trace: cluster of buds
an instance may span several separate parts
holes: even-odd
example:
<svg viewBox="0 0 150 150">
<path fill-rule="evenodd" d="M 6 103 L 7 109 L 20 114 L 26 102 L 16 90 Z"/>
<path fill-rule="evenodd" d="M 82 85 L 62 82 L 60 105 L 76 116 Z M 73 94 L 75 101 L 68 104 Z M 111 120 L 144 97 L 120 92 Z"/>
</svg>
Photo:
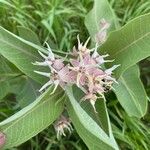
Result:
<svg viewBox="0 0 150 150">
<path fill-rule="evenodd" d="M 107 30 L 110 26 L 110 25 L 105 19 L 101 19 L 100 24 L 100 30 L 98 32 L 95 37 L 95 41 L 100 44 L 104 43 L 106 41 L 107 37 Z"/>
<path fill-rule="evenodd" d="M 54 123 L 54 127 L 57 134 L 57 139 L 59 139 L 62 135 L 65 136 L 66 136 L 65 132 L 66 130 L 69 131 L 70 134 L 73 129 L 71 125 L 71 121 L 67 118 L 65 116 L 61 115 L 59 119 L 58 117 L 58 120 Z"/>
<path fill-rule="evenodd" d="M 66 85 L 75 84 L 85 93 L 85 95 L 82 99 L 83 101 L 88 100 L 91 104 L 93 107 L 95 112 L 96 112 L 95 105 L 95 103 L 98 97 L 104 98 L 104 93 L 113 87 L 112 86 L 113 82 L 116 82 L 115 78 L 112 77 L 112 71 L 118 67 L 120 65 L 115 65 L 112 67 L 108 69 L 104 69 L 103 70 L 102 65 L 107 62 L 112 62 L 112 60 L 105 60 L 105 58 L 109 55 L 101 55 L 97 52 L 98 48 L 98 42 L 96 45 L 93 49 L 89 49 L 88 50 L 87 45 L 90 39 L 89 37 L 86 42 L 84 44 L 80 42 L 79 36 L 77 36 L 78 44 L 78 48 L 74 47 L 72 52 L 70 54 L 69 62 L 66 63 L 64 60 L 54 55 L 48 44 L 47 45 L 48 52 L 48 56 L 45 55 L 39 51 L 39 54 L 45 59 L 44 62 L 36 62 L 33 64 L 43 66 L 48 66 L 50 70 L 51 71 L 47 73 L 43 72 L 35 71 L 37 73 L 45 76 L 49 78 L 50 80 L 44 85 L 42 87 L 39 91 L 41 92 L 42 91 L 50 85 L 55 85 L 53 92 L 55 91 L 58 85 L 60 85 L 64 90 Z M 107 28 L 108 28 L 108 24 L 103 20 L 103 28 L 99 35 L 103 35 Z"/>
</svg>

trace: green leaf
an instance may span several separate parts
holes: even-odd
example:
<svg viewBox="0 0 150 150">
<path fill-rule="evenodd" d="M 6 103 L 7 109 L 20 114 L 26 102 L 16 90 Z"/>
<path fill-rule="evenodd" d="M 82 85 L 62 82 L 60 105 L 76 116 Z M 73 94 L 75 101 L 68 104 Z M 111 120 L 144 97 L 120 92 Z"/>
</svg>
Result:
<svg viewBox="0 0 150 150">
<path fill-rule="evenodd" d="M 4 78 L 5 76 L 5 78 L 9 77 L 13 77 L 17 76 L 21 74 L 20 70 L 17 69 L 13 64 L 8 61 L 3 57 L 0 55 L 0 63 L 1 61 L 0 66 L 0 78 Z"/>
<path fill-rule="evenodd" d="M 61 89 L 58 90 L 62 92 L 56 92 L 57 94 L 50 95 L 50 90 L 48 90 L 44 93 L 35 101 L 34 102 L 15 114 L 9 118 L 0 123 L 0 131 L 2 131 L 5 135 L 6 133 L 6 144 L 4 145 L 4 149 L 11 148 L 15 146 L 17 146 L 26 141 L 40 132 L 44 129 L 48 127 L 56 118 L 62 113 L 64 104 L 64 97 Z"/>
<path fill-rule="evenodd" d="M 20 26 L 17 28 L 19 32 L 19 36 L 26 40 L 38 45 L 41 45 L 39 39 L 35 33 L 31 30 L 22 26 Z"/>
<path fill-rule="evenodd" d="M 28 105 L 34 101 L 38 97 L 40 93 L 38 92 L 38 88 L 39 90 L 41 85 L 36 82 L 35 81 L 31 79 L 26 76 L 23 78 L 22 76 L 22 80 L 24 80 L 20 82 L 22 82 L 22 86 L 16 94 L 16 99 L 18 103 L 18 105 L 22 108 Z"/>
<path fill-rule="evenodd" d="M 105 133 L 95 121 L 86 113 L 75 99 L 73 95 L 73 91 L 72 91 L 71 87 L 67 87 L 66 89 L 66 93 L 67 93 L 69 99 L 66 102 L 68 111 L 72 121 L 78 133 L 83 140 L 86 144 L 90 150 L 105 150 L 103 149 L 111 150 L 115 149 L 116 150 L 118 149 L 118 147 L 111 133 L 110 134 L 109 136 Z"/>
<path fill-rule="evenodd" d="M 0 56 L 0 63 L 1 61 L 0 66 L 0 99 L 4 98 L 10 91 L 10 80 L 16 76 L 20 75 L 21 73 L 16 67 L 4 58 L 5 57 Z"/>
<path fill-rule="evenodd" d="M 8 94 L 9 90 L 9 83 L 6 81 L 0 81 L 0 100 L 1 100 Z"/>
<path fill-rule="evenodd" d="M 149 56 L 150 56 L 150 47 L 149 43 L 150 37 L 150 13 L 145 15 L 144 15 L 137 18 L 131 21 L 127 24 L 117 31 L 112 32 L 109 37 L 107 41 L 103 44 L 101 48 L 101 52 L 106 53 L 107 53 L 110 55 L 110 59 L 115 59 L 113 63 L 114 64 L 121 64 L 121 66 L 116 69 L 116 76 L 118 77 L 127 69 L 143 59 Z"/>
<path fill-rule="evenodd" d="M 119 79 L 119 84 L 115 84 L 114 87 L 116 95 L 119 101 L 122 106 L 130 116 L 142 117 L 146 112 L 147 110 L 147 96 L 142 83 L 140 79 L 140 74 L 138 66 L 133 66 L 124 72 L 124 73 Z"/>
<path fill-rule="evenodd" d="M 103 130 L 108 134 L 110 134 L 111 133 L 112 135 L 112 129 L 111 128 L 110 121 L 107 110 L 106 103 L 103 99 L 98 99 L 96 103 L 96 109 L 98 113 L 96 113 L 97 117 L 97 118 L 100 122 L 100 124 Z"/>
<path fill-rule="evenodd" d="M 39 67 L 32 64 L 32 62 L 39 61 L 41 61 L 40 57 L 37 51 L 37 50 L 46 51 L 43 48 L 35 44 L 25 40 L 17 36 L 12 33 L 1 27 L 0 28 L 0 54 L 1 54 L 16 66 L 24 73 L 26 74 L 33 79 L 40 83 L 44 83 L 46 81 L 45 78 L 44 78 L 37 74 L 32 71 L 37 70 L 39 70 Z M 40 68 L 42 72 L 42 67 L 40 67 Z M 43 71 L 45 70 L 44 68 Z"/>
</svg>

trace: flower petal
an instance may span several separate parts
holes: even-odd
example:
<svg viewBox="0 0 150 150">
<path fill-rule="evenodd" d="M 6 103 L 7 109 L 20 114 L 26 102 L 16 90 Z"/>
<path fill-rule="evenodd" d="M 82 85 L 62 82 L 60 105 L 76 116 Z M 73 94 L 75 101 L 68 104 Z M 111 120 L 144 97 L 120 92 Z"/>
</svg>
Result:
<svg viewBox="0 0 150 150">
<path fill-rule="evenodd" d="M 114 65 L 114 66 L 106 70 L 105 71 L 106 74 L 111 75 L 113 70 L 114 70 L 121 65 Z"/>
<path fill-rule="evenodd" d="M 39 91 L 40 92 L 41 92 L 46 88 L 53 83 L 51 80 L 49 81 L 43 85 Z"/>
<path fill-rule="evenodd" d="M 57 70 L 58 71 L 64 67 L 64 65 L 63 60 L 60 59 L 56 59 L 53 64 L 53 66 L 52 64 L 53 68 Z"/>
<path fill-rule="evenodd" d="M 36 61 L 37 62 L 31 64 L 35 65 L 42 66 L 48 66 L 48 63 L 46 61 L 42 62 L 38 62 Z"/>
<path fill-rule="evenodd" d="M 42 72 L 34 70 L 35 73 L 42 75 L 46 77 L 50 77 L 51 74 L 50 73 Z"/>
<path fill-rule="evenodd" d="M 91 38 L 89 37 L 86 41 L 83 47 L 86 48 L 86 47 L 88 43 Z"/>
<path fill-rule="evenodd" d="M 77 60 L 73 59 L 70 60 L 71 64 L 75 67 L 78 67 L 80 64 L 81 63 Z"/>
<path fill-rule="evenodd" d="M 41 52 L 38 50 L 38 53 L 45 59 L 47 59 L 47 56 L 46 56 Z"/>
<path fill-rule="evenodd" d="M 45 43 L 49 52 L 48 57 L 49 58 L 52 60 L 56 59 L 55 58 L 53 53 L 48 43 L 46 41 Z"/>
</svg>

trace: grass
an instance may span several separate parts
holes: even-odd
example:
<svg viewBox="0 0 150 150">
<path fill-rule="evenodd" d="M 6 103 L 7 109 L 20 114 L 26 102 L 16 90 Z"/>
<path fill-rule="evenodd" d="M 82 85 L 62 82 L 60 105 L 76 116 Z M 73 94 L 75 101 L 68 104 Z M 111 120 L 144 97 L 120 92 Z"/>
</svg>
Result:
<svg viewBox="0 0 150 150">
<path fill-rule="evenodd" d="M 70 50 L 76 42 L 76 35 L 80 34 L 81 39 L 84 40 L 88 38 L 88 33 L 85 27 L 84 22 L 84 18 L 88 11 L 92 8 L 93 0 L 31 0 L 22 1 L 20 0 L 0 0 L 0 25 L 13 32 L 18 34 L 17 27 L 21 26 L 29 28 L 37 34 L 42 44 L 46 41 L 50 44 L 52 48 L 57 50 L 66 52 Z M 136 118 L 132 118 L 127 115 L 118 103 L 115 96 L 111 92 L 111 101 L 108 102 L 109 113 L 111 118 L 114 134 L 121 149 L 126 150 L 130 149 L 141 150 L 150 150 L 150 130 L 148 129 L 150 120 L 149 116 L 150 112 L 141 120 L 137 120 Z M 83 142 L 79 137 L 75 130 L 74 130 L 72 134 L 67 137 L 63 137 L 59 142 L 56 138 L 56 135 L 53 126 L 50 126 L 38 135 L 25 143 L 11 150 L 67 150 L 87 150 L 87 148 Z M 120 24 L 123 25 L 127 23 L 130 20 L 140 15 L 150 12 L 150 1 L 144 0 L 109 0 L 119 19 Z M 19 109 L 16 101 L 11 101 L 12 98 L 15 99 L 15 95 L 11 94 L 4 98 L 1 102 L 0 111 L 0 120 L 2 120 L 8 116 L 12 115 L 13 113 Z M 150 97 L 150 76 L 149 68 L 150 59 L 148 58 L 140 63 L 142 73 L 141 76 L 145 85 L 146 91 Z"/>
</svg>

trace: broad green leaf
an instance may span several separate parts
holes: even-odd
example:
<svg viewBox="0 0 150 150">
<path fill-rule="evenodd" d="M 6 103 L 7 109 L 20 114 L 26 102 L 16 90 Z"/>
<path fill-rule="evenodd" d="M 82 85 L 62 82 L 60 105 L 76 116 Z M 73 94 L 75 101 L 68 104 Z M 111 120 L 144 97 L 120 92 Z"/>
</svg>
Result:
<svg viewBox="0 0 150 150">
<path fill-rule="evenodd" d="M 38 50 L 45 51 L 43 48 L 35 44 L 25 40 L 17 36 L 12 33 L 1 27 L 0 28 L 0 54 L 4 56 L 6 58 L 16 66 L 24 73 L 35 80 L 40 83 L 44 83 L 45 82 L 45 78 L 42 77 L 33 72 L 35 70 L 43 69 L 41 68 L 43 67 L 39 67 L 32 64 L 32 62 L 39 61 L 41 61 L 41 59 L 37 51 Z"/>
<path fill-rule="evenodd" d="M 0 81 L 0 101 L 2 99 L 8 94 L 9 90 L 9 83 L 6 81 Z"/>
<path fill-rule="evenodd" d="M 13 77 L 17 76 L 21 74 L 20 70 L 19 70 L 11 63 L 2 56 L 0 56 L 0 63 L 1 61 L 0 66 L 0 78 L 5 77 Z"/>
<path fill-rule="evenodd" d="M 150 13 L 145 15 L 144 15 L 132 20 L 120 29 L 111 33 L 107 41 L 103 44 L 101 48 L 101 52 L 106 53 L 107 53 L 110 55 L 110 59 L 115 59 L 113 63 L 114 64 L 120 64 L 121 66 L 116 69 L 116 76 L 118 77 L 127 69 L 143 59 L 149 56 L 150 56 L 150 47 L 149 43 L 150 37 Z"/>
<path fill-rule="evenodd" d="M 112 134 L 112 129 L 111 128 L 110 121 L 107 110 L 106 103 L 103 99 L 98 99 L 96 103 L 96 109 L 98 113 L 96 113 L 97 117 L 97 118 L 100 122 L 100 124 L 102 128 L 108 135 L 111 134 Z"/>
<path fill-rule="evenodd" d="M 66 101 L 67 107 L 67 109 L 69 113 L 71 119 L 78 133 L 83 140 L 86 144 L 90 150 L 105 150 L 103 149 L 111 150 L 115 149 L 116 150 L 118 149 L 118 147 L 111 133 L 109 136 L 100 128 L 100 127 L 82 108 L 78 102 L 78 101 L 75 100 L 72 89 L 71 87 L 67 87 L 66 90 L 67 95 L 69 99 Z"/>
<path fill-rule="evenodd" d="M 17 146 L 26 141 L 40 132 L 44 129 L 48 127 L 58 117 L 62 112 L 64 107 L 63 107 L 65 96 L 64 98 L 62 90 L 59 89 L 60 92 L 57 91 L 56 94 L 50 95 L 50 90 L 48 90 L 44 93 L 35 101 L 26 107 L 9 118 L 0 123 L 0 131 L 1 131 L 6 134 L 6 144 L 4 145 L 4 149 L 11 148 L 15 146 Z"/>
<path fill-rule="evenodd" d="M 147 110 L 148 103 L 148 99 L 142 82 L 140 78 L 140 74 L 138 66 L 135 65 L 129 68 L 122 74 L 118 80 L 118 85 L 114 85 L 114 87 L 115 91 L 114 91 L 116 95 L 118 100 L 122 106 L 128 114 L 128 115 L 132 116 L 136 116 L 136 117 L 140 118 L 145 115 L 145 114 Z M 125 96 L 127 97 L 123 97 L 123 95 Z M 128 75 L 130 74 L 131 76 Z M 133 89 L 134 88 L 136 89 Z"/>
<path fill-rule="evenodd" d="M 39 39 L 35 33 L 31 30 L 27 28 L 20 26 L 18 27 L 19 35 L 19 36 L 26 40 L 38 45 L 41 45 Z"/>
<path fill-rule="evenodd" d="M 116 95 L 120 103 L 126 111 L 131 116 L 141 117 L 146 113 L 147 107 L 147 98 L 146 93 L 140 79 L 140 73 L 138 67 L 139 66 L 133 66 L 126 70 L 123 75 L 119 78 L 119 84 L 115 84 L 114 87 Z"/>
<path fill-rule="evenodd" d="M 0 56 L 0 63 L 1 61 L 0 66 L 0 99 L 1 99 L 7 95 L 10 91 L 10 80 L 11 80 L 16 76 L 20 75 L 21 73 L 16 67 L 4 58 L 5 57 Z"/>
<path fill-rule="evenodd" d="M 22 108 L 28 105 L 34 101 L 38 97 L 40 93 L 38 92 L 38 88 L 39 90 L 41 85 L 36 82 L 35 81 L 31 79 L 26 76 L 23 78 L 22 76 L 22 80 L 24 81 L 21 81 L 22 85 L 22 86 L 16 94 L 16 99 L 18 103 L 18 105 Z"/>
</svg>

